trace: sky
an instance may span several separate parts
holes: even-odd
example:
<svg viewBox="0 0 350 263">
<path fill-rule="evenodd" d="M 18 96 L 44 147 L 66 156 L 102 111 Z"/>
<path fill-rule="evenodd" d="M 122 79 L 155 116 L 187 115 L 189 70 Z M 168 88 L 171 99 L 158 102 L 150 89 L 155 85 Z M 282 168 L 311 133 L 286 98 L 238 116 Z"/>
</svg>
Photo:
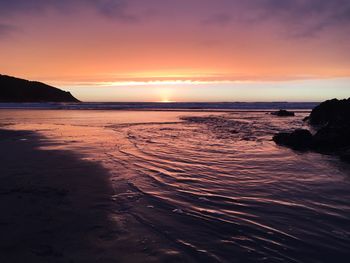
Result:
<svg viewBox="0 0 350 263">
<path fill-rule="evenodd" d="M 293 101 L 318 101 L 335 97 L 341 98 L 350 97 L 350 0 L 130 0 L 0 0 L 0 73 L 44 82 L 72 92 L 78 98 L 85 101 Z"/>
</svg>

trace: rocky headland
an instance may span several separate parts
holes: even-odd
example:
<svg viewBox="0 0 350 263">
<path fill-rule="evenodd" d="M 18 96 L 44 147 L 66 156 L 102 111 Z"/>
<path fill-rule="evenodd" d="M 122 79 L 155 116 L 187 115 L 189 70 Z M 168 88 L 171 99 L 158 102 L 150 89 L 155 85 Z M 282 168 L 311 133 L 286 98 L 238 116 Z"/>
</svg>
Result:
<svg viewBox="0 0 350 263">
<path fill-rule="evenodd" d="M 10 103 L 33 102 L 80 102 L 71 93 L 59 89 L 40 82 L 32 81 L 27 80 L 4 75 L 0 75 L 0 102 Z"/>
</svg>

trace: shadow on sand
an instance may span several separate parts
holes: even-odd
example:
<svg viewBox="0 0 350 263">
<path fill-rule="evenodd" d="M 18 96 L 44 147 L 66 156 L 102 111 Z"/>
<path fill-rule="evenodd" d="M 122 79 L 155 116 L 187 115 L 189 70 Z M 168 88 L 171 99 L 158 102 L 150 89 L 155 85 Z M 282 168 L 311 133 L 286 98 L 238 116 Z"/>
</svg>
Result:
<svg viewBox="0 0 350 263">
<path fill-rule="evenodd" d="M 0 262 L 111 262 L 122 258 L 123 242 L 118 241 L 123 231 L 122 227 L 109 217 L 112 205 L 111 201 L 112 189 L 108 181 L 108 172 L 98 164 L 83 160 L 70 151 L 52 150 L 39 150 L 44 143 L 37 134 L 30 132 L 0 130 L 0 209 L 1 213 L 0 224 Z"/>
</svg>

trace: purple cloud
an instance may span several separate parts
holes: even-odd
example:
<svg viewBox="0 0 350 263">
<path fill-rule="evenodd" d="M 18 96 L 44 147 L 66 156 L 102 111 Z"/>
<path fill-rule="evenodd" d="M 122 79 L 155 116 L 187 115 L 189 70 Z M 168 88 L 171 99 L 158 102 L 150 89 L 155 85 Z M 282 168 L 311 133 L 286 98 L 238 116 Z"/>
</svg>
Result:
<svg viewBox="0 0 350 263">
<path fill-rule="evenodd" d="M 11 34 L 17 30 L 16 27 L 10 25 L 4 24 L 0 24 L 0 39 L 3 38 L 10 36 Z"/>
<path fill-rule="evenodd" d="M 224 26 L 225 26 L 229 24 L 233 19 L 231 15 L 227 13 L 217 13 L 219 14 L 215 14 L 206 19 L 202 20 L 202 23 L 205 25 Z"/>
<path fill-rule="evenodd" d="M 219 27 L 232 25 L 241 26 L 259 26 L 268 23 L 274 24 L 280 27 L 286 33 L 293 36 L 311 36 L 331 27 L 336 27 L 340 29 L 350 29 L 350 0 L 344 0 L 235 0 L 143 0 L 53 0 L 0 0 L 0 22 L 5 18 L 18 14 L 39 13 L 51 10 L 55 10 L 63 14 L 69 12 L 76 12 L 83 8 L 93 10 L 105 17 L 128 23 L 140 20 L 148 20 L 144 16 L 139 14 L 136 9 L 142 10 L 153 9 L 169 19 L 173 17 L 181 17 L 187 12 L 191 13 L 191 22 L 195 25 L 199 22 L 203 26 L 217 26 Z M 180 26 L 186 27 L 186 24 L 181 25 L 181 18 L 178 22 Z M 158 20 L 160 26 L 164 21 Z"/>
<path fill-rule="evenodd" d="M 270 22 L 279 25 L 283 28 L 290 34 L 302 36 L 312 35 L 330 27 L 337 27 L 350 28 L 350 0 L 254 0 L 240 1 L 236 0 L 226 1 L 220 1 L 221 6 L 217 5 L 223 11 L 214 13 L 202 20 L 202 24 L 207 25 L 226 26 L 232 24 L 255 25 L 259 25 Z"/>
<path fill-rule="evenodd" d="M 35 13 L 44 12 L 48 10 L 53 10 L 65 12 L 70 12 L 78 10 L 83 7 L 93 9 L 99 13 L 109 18 L 113 18 L 129 22 L 137 20 L 137 18 L 127 12 L 127 0 L 77 0 L 73 1 L 69 0 L 59 0 L 61 1 L 53 0 L 10 0 L 12 1 L 4 0 L 0 0 L 0 15 L 5 16 L 9 16 L 20 13 Z"/>
<path fill-rule="evenodd" d="M 302 35 L 311 35 L 320 31 L 328 27 L 334 27 L 349 26 L 350 20 L 350 1 L 346 0 L 292 0 L 279 1 L 277 0 L 264 0 L 265 4 L 263 8 L 268 16 L 272 17 L 276 15 L 278 19 L 286 24 L 289 28 L 294 27 L 295 33 Z"/>
</svg>

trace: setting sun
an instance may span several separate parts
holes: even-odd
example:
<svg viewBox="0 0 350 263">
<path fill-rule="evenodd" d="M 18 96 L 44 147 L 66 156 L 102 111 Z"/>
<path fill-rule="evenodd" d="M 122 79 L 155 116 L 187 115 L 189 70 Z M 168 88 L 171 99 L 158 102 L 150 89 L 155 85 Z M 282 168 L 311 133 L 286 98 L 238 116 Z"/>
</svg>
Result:
<svg viewBox="0 0 350 263">
<path fill-rule="evenodd" d="M 160 102 L 165 103 L 167 103 L 174 102 L 166 99 L 164 99 Z"/>
<path fill-rule="evenodd" d="M 174 92 L 175 94 L 175 90 L 174 88 L 166 87 L 167 88 L 162 87 L 160 88 L 155 89 L 156 96 L 160 96 L 158 97 L 161 99 L 157 100 L 163 103 L 166 103 L 173 102 L 172 99 Z"/>
</svg>

